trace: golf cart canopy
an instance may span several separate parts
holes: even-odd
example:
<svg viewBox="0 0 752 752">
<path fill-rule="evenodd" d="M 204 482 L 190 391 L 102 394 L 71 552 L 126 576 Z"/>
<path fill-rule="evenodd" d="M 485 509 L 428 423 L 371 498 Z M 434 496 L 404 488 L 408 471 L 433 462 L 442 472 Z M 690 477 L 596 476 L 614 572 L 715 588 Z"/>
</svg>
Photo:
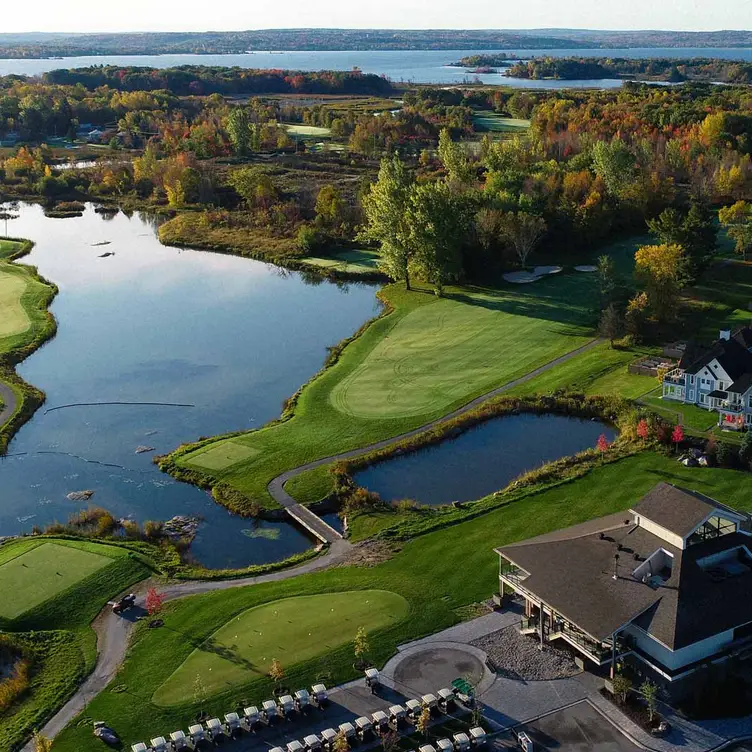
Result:
<svg viewBox="0 0 752 752">
<path fill-rule="evenodd" d="M 203 727 L 199 724 L 195 724 L 189 727 L 189 734 L 196 740 L 201 740 L 205 738 L 205 731 Z"/>
<path fill-rule="evenodd" d="M 240 721 L 239 716 L 237 712 L 232 712 L 225 715 L 225 722 L 230 726 L 235 726 L 239 725 Z"/>
<path fill-rule="evenodd" d="M 408 712 L 415 712 L 421 710 L 422 707 L 420 701 L 413 699 L 409 699 L 405 704 Z"/>
<path fill-rule="evenodd" d="M 436 746 L 439 752 L 453 752 L 454 746 L 451 740 L 447 738 L 442 738 L 437 741 Z"/>
<path fill-rule="evenodd" d="M 303 744 L 297 740 L 293 740 L 287 744 L 287 748 L 288 752 L 303 752 L 304 748 Z"/>
<path fill-rule="evenodd" d="M 445 700 L 454 699 L 455 695 L 453 690 L 448 688 L 443 688 L 438 691 L 438 695 L 441 700 Z"/>
<path fill-rule="evenodd" d="M 372 715 L 372 719 L 374 723 L 380 725 L 384 725 L 388 723 L 389 718 L 387 714 L 381 710 L 377 710 Z"/>
<path fill-rule="evenodd" d="M 320 735 L 322 740 L 326 743 L 333 741 L 337 736 L 337 732 L 332 728 L 328 728 L 321 731 Z"/>
<path fill-rule="evenodd" d="M 339 725 L 339 729 L 346 737 L 355 736 L 355 728 L 352 723 L 346 722 Z"/>
<path fill-rule="evenodd" d="M 294 701 L 292 695 L 284 695 L 278 698 L 278 705 L 286 711 L 292 709 L 294 705 Z"/>
<path fill-rule="evenodd" d="M 312 694 L 318 698 L 316 699 L 326 699 L 327 695 L 327 687 L 323 684 L 319 683 L 312 686 L 311 688 Z"/>
<path fill-rule="evenodd" d="M 370 719 L 365 716 L 360 716 L 355 721 L 355 725 L 357 729 L 362 731 L 371 729 L 372 723 Z"/>
<path fill-rule="evenodd" d="M 253 722 L 257 721 L 259 718 L 259 709 L 255 706 L 249 706 L 244 709 L 244 715 L 247 720 Z"/>
<path fill-rule="evenodd" d="M 373 668 L 370 668 L 366 669 L 365 674 L 366 678 L 371 679 L 371 680 L 378 679 L 379 675 L 379 671 L 377 669 Z"/>
<path fill-rule="evenodd" d="M 389 707 L 389 715 L 393 718 L 403 718 L 406 714 L 405 708 L 397 704 Z"/>
<path fill-rule="evenodd" d="M 143 742 L 141 742 L 134 744 L 131 748 L 132 752 L 148 752 L 148 748 L 147 747 Z"/>
<path fill-rule="evenodd" d="M 276 714 L 277 707 L 276 704 L 273 700 L 267 700 L 262 703 L 262 709 L 268 716 L 272 716 Z"/>
<path fill-rule="evenodd" d="M 321 743 L 319 737 L 313 734 L 306 736 L 303 741 L 305 745 L 308 749 L 314 749 L 320 747 Z"/>
<path fill-rule="evenodd" d="M 163 737 L 159 737 L 151 739 L 151 745 L 154 751 L 155 752 L 166 752 L 167 748 L 167 740 Z"/>
<path fill-rule="evenodd" d="M 308 691 L 304 689 L 302 689 L 295 692 L 295 700 L 299 702 L 302 705 L 308 704 L 310 699 L 310 695 Z"/>
<path fill-rule="evenodd" d="M 210 719 L 206 723 L 207 729 L 212 732 L 221 730 L 222 726 L 220 719 L 215 717 Z"/>
<path fill-rule="evenodd" d="M 434 694 L 428 693 L 430 694 L 423 695 L 421 699 L 423 706 L 431 708 L 437 704 L 437 699 Z"/>
</svg>

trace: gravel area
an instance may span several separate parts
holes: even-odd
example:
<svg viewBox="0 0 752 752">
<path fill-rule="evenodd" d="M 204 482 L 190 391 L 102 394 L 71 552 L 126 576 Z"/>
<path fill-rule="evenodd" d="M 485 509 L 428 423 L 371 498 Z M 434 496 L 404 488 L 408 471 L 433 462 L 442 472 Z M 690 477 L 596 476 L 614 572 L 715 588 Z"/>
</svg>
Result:
<svg viewBox="0 0 752 752">
<path fill-rule="evenodd" d="M 544 681 L 571 677 L 581 672 L 575 665 L 572 653 L 566 647 L 559 647 L 552 643 L 546 643 L 541 652 L 539 640 L 531 636 L 521 635 L 515 625 L 495 632 L 469 643 L 485 651 L 496 669 L 497 674 L 506 678 L 524 681 Z"/>
</svg>

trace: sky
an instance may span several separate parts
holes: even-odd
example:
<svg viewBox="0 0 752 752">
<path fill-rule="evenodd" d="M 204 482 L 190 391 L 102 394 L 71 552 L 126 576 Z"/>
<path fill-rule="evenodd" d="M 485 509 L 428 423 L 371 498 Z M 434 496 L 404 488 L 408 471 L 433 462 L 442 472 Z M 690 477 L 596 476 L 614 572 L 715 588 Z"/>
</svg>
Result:
<svg viewBox="0 0 752 752">
<path fill-rule="evenodd" d="M 461 4 L 454 0 L 289 0 L 279 3 L 262 0 L 222 0 L 216 4 L 195 0 L 129 0 L 125 3 L 92 2 L 88 0 L 32 0 L 31 4 L 9 2 L 0 19 L 0 32 L 56 31 L 60 32 L 175 31 L 231 30 L 308 27 L 365 28 L 424 28 L 500 29 L 554 27 L 569 28 L 707 30 L 752 28 L 752 0 L 527 0 L 519 1 L 479 0 Z"/>
</svg>

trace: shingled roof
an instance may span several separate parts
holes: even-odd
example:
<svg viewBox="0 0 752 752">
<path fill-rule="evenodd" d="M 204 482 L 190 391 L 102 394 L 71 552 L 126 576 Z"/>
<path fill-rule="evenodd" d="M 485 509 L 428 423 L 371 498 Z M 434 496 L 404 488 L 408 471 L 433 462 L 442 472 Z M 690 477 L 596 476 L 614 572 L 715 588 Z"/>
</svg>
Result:
<svg viewBox="0 0 752 752">
<path fill-rule="evenodd" d="M 678 487 L 662 481 L 650 491 L 631 509 L 634 513 L 648 519 L 682 538 L 686 537 L 692 532 L 715 510 L 720 510 L 733 515 L 743 517 L 728 507 L 700 493 Z"/>
<path fill-rule="evenodd" d="M 680 367 L 690 374 L 695 374 L 714 360 L 717 360 L 726 373 L 734 380 L 739 379 L 743 374 L 752 372 L 752 353 L 736 339 L 732 338 L 728 340 L 718 340 L 708 349 L 701 349 L 694 347 L 688 347 L 680 363 Z"/>
<path fill-rule="evenodd" d="M 496 552 L 530 574 L 523 583 L 526 589 L 585 632 L 602 641 L 633 621 L 669 648 L 676 650 L 721 632 L 752 621 L 752 571 L 719 582 L 697 564 L 699 560 L 718 552 L 745 546 L 752 550 L 752 538 L 741 531 L 695 544 L 683 550 L 632 522 L 629 513 L 622 512 L 577 526 L 499 548 Z M 691 532 L 693 520 L 699 525 L 714 508 L 732 511 L 710 498 L 663 483 L 645 496 L 633 510 L 669 529 Z M 673 557 L 670 577 L 656 588 L 634 577 L 634 570 L 660 548 Z M 679 511 L 666 511 L 665 507 L 679 507 Z"/>
</svg>

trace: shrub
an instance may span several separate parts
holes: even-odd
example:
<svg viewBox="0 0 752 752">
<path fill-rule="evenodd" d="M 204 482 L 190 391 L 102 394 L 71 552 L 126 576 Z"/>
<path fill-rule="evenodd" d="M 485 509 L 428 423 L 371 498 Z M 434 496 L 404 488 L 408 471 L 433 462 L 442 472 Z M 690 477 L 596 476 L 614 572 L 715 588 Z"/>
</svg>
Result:
<svg viewBox="0 0 752 752">
<path fill-rule="evenodd" d="M 159 521 L 148 520 L 144 522 L 143 528 L 144 536 L 147 540 L 157 540 L 163 534 L 163 523 Z"/>
<path fill-rule="evenodd" d="M 304 225 L 299 228 L 297 236 L 297 244 L 300 250 L 306 253 L 312 253 L 321 249 L 324 239 L 321 233 L 315 228 L 309 225 Z"/>
<path fill-rule="evenodd" d="M 723 467 L 733 467 L 736 453 L 735 452 L 731 445 L 722 441 L 717 443 L 716 454 L 716 460 L 718 464 Z"/>
</svg>

